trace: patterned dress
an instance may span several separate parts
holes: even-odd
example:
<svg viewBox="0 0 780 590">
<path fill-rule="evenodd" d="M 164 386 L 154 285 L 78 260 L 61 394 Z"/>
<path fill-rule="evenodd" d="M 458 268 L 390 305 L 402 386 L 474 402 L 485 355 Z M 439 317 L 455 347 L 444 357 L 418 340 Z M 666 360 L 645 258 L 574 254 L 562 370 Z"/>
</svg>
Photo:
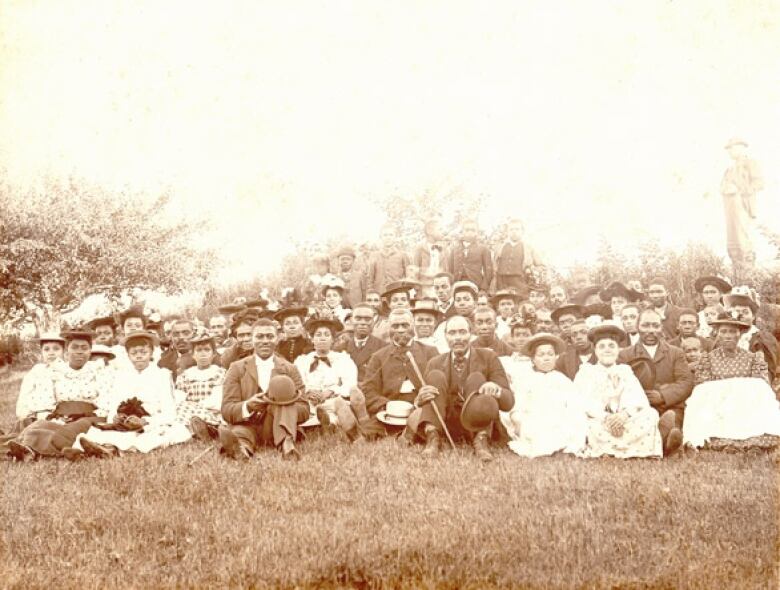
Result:
<svg viewBox="0 0 780 590">
<path fill-rule="evenodd" d="M 686 415 L 683 428 L 684 442 L 700 448 L 712 438 L 742 440 L 766 434 L 780 435 L 780 405 L 769 385 L 767 364 L 761 352 L 748 352 L 739 348 L 731 353 L 720 347 L 702 355 L 695 372 L 697 384 L 686 404 Z"/>
<path fill-rule="evenodd" d="M 176 409 L 177 421 L 187 427 L 192 417 L 198 417 L 211 424 L 224 424 L 221 416 L 222 388 L 226 373 L 225 369 L 217 365 L 211 365 L 203 370 L 195 366 L 187 369 L 176 378 L 176 393 L 178 401 Z"/>
</svg>

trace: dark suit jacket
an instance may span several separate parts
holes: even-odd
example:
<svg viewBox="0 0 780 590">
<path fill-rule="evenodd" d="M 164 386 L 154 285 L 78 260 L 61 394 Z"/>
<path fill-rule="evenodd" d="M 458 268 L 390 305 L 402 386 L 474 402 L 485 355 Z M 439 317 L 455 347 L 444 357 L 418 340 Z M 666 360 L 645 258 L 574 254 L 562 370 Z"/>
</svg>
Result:
<svg viewBox="0 0 780 590">
<path fill-rule="evenodd" d="M 501 387 L 502 391 L 501 396 L 498 401 L 500 411 L 510 411 L 514 405 L 514 398 L 504 369 L 497 355 L 491 349 L 473 347 L 470 349 L 465 376 L 475 372 L 480 373 L 485 376 L 486 380 L 494 383 Z M 425 371 L 426 375 L 435 369 L 443 372 L 449 384 L 453 383 L 451 372 L 452 365 L 451 358 L 452 353 L 448 352 L 436 356 L 429 361 Z"/>
<path fill-rule="evenodd" d="M 175 383 L 177 375 L 188 368 L 197 365 L 190 353 L 180 355 L 176 349 L 171 347 L 162 354 L 157 364 L 160 368 L 165 368 L 171 371 Z"/>
<path fill-rule="evenodd" d="M 670 409 L 684 409 L 687 398 L 691 395 L 694 384 L 694 378 L 687 362 L 683 351 L 679 348 L 670 345 L 666 342 L 660 341 L 653 361 L 656 368 L 656 384 L 655 389 L 659 391 L 664 400 L 664 406 L 657 409 L 661 412 Z M 650 358 L 648 353 L 639 341 L 634 345 L 621 350 L 618 357 L 618 363 L 627 363 L 638 357 Z"/>
<path fill-rule="evenodd" d="M 254 354 L 243 359 L 233 362 L 227 372 L 223 386 L 223 397 L 221 409 L 222 415 L 228 424 L 235 424 L 245 422 L 242 413 L 242 406 L 244 402 L 260 391 Z M 278 375 L 288 375 L 295 384 L 296 391 L 303 393 L 305 389 L 302 379 L 296 367 L 277 354 L 274 354 L 274 367 L 271 373 L 272 377 Z"/>
<path fill-rule="evenodd" d="M 579 355 L 576 349 L 573 345 L 569 345 L 565 351 L 558 357 L 555 368 L 573 381 L 582 363 Z M 591 364 L 595 364 L 596 362 L 595 354 L 591 353 L 590 359 L 587 361 Z"/>
<path fill-rule="evenodd" d="M 667 303 L 665 310 L 665 318 L 662 322 L 664 336 L 667 341 L 674 339 L 678 335 L 678 331 L 677 327 L 682 308 L 676 306 L 671 303 Z"/>
<path fill-rule="evenodd" d="M 335 348 L 336 351 L 340 351 L 347 352 L 350 356 L 358 369 L 358 383 L 362 382 L 366 374 L 366 368 L 370 359 L 373 354 L 386 346 L 386 343 L 373 335 L 369 335 L 367 340 L 362 348 L 358 348 L 354 338 L 349 339 L 346 345 L 340 345 Z"/>
<path fill-rule="evenodd" d="M 481 290 L 488 291 L 493 277 L 493 266 L 491 252 L 487 246 L 475 242 L 470 245 L 467 256 L 465 255 L 462 241 L 458 241 L 449 251 L 445 258 L 448 270 L 454 277 L 455 281 L 466 280 L 472 281 Z"/>
<path fill-rule="evenodd" d="M 474 342 L 474 346 L 482 348 L 487 348 L 495 352 L 497 356 L 511 356 L 514 352 L 510 346 L 503 341 L 494 336 L 492 342 L 487 345 L 482 345 L 478 340 Z"/>
<path fill-rule="evenodd" d="M 393 343 L 385 346 L 371 356 L 365 371 L 364 380 L 360 381 L 360 387 L 366 397 L 366 403 L 369 413 L 374 414 L 383 408 L 388 400 L 401 400 L 413 402 L 421 385 L 420 381 L 406 356 L 400 352 Z M 414 340 L 409 347 L 420 371 L 424 375 L 429 360 L 439 354 L 436 348 L 421 343 Z M 401 394 L 399 390 L 402 384 L 407 378 L 414 386 L 415 392 Z"/>
</svg>

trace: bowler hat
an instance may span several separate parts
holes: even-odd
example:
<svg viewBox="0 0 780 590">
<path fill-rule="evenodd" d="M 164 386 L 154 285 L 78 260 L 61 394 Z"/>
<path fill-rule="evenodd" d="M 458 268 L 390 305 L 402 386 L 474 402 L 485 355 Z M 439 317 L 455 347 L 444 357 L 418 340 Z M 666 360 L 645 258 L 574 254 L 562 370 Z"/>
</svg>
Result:
<svg viewBox="0 0 780 590">
<path fill-rule="evenodd" d="M 713 286 L 721 292 L 721 294 L 726 294 L 730 292 L 733 286 L 724 278 L 712 275 L 708 276 L 700 277 L 696 279 L 694 285 L 697 292 L 701 293 L 705 287 L 709 285 Z"/>
<path fill-rule="evenodd" d="M 276 375 L 270 378 L 266 398 L 271 404 L 281 406 L 290 405 L 296 402 L 300 399 L 300 393 L 296 391 L 294 382 L 288 375 Z"/>
<path fill-rule="evenodd" d="M 492 396 L 480 394 L 477 388 L 468 395 L 461 411 L 461 423 L 464 428 L 472 432 L 476 432 L 484 430 L 490 426 L 499 416 L 499 410 L 498 401 Z M 471 374 L 467 380 L 467 387 L 469 384 L 469 379 L 475 374 Z"/>
<path fill-rule="evenodd" d="M 564 341 L 555 335 L 548 333 L 540 332 L 527 340 L 522 351 L 525 356 L 532 357 L 537 347 L 543 344 L 551 344 L 555 350 L 555 354 L 561 354 L 567 346 Z"/>
<path fill-rule="evenodd" d="M 581 305 L 573 304 L 566 304 L 557 308 L 551 312 L 551 317 L 556 324 L 560 322 L 560 318 L 564 315 L 572 315 L 578 319 L 583 317 L 583 309 Z"/>
<path fill-rule="evenodd" d="M 655 388 L 656 378 L 656 367 L 654 362 L 650 359 L 646 357 L 636 357 L 627 362 L 634 374 L 646 392 Z"/>
</svg>

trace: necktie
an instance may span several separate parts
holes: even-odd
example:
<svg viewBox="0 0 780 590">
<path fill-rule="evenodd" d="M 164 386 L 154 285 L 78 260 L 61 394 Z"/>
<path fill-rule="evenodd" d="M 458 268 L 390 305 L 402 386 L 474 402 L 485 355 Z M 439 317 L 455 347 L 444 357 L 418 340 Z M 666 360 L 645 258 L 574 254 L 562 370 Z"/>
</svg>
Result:
<svg viewBox="0 0 780 590">
<path fill-rule="evenodd" d="M 319 357 L 318 355 L 313 361 L 310 366 L 310 372 L 315 371 L 319 364 L 321 362 L 325 364 L 330 367 L 332 366 L 330 361 L 327 356 Z"/>
<path fill-rule="evenodd" d="M 465 355 L 459 355 L 455 354 L 453 357 L 453 368 L 459 373 L 463 372 L 465 368 L 466 364 L 466 360 Z"/>
</svg>

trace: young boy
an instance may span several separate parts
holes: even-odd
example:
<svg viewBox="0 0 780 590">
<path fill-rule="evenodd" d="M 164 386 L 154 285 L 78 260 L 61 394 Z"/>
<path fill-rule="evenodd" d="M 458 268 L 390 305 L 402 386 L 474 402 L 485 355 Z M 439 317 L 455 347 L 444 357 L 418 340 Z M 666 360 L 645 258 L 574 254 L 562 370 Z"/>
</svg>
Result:
<svg viewBox="0 0 780 590">
<path fill-rule="evenodd" d="M 376 290 L 381 293 L 385 291 L 388 284 L 403 279 L 407 274 L 407 268 L 410 264 L 410 260 L 407 254 L 396 248 L 397 235 L 395 229 L 389 225 L 385 225 L 382 229 L 380 235 L 382 244 L 381 249 L 372 253 L 369 258 L 367 266 L 367 288 Z"/>
</svg>

